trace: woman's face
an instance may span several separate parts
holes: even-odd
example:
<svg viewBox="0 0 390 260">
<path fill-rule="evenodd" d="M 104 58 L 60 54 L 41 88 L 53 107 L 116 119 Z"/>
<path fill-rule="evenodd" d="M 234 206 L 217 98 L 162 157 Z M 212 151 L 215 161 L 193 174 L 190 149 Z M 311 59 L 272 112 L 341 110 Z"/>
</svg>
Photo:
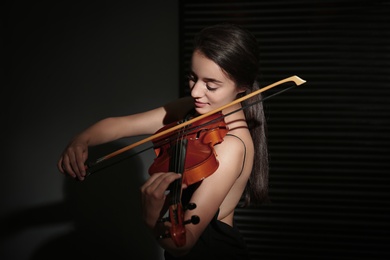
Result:
<svg viewBox="0 0 390 260">
<path fill-rule="evenodd" d="M 236 99 L 238 93 L 245 91 L 243 90 L 239 90 L 236 86 L 235 82 L 231 80 L 223 70 L 214 62 L 206 57 L 199 51 L 195 51 L 192 56 L 192 60 L 191 71 L 189 77 L 189 85 L 191 89 L 191 95 L 194 99 L 196 111 L 200 114 L 204 114 L 211 111 L 219 108 L 229 103 Z"/>
</svg>

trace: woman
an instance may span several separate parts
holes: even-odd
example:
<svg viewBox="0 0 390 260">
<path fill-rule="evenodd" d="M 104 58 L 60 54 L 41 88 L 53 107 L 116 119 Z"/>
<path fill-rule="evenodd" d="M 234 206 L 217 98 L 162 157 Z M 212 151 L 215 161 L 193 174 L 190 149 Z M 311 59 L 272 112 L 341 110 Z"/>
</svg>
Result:
<svg viewBox="0 0 390 260">
<path fill-rule="evenodd" d="M 170 195 L 166 192 L 172 182 L 181 178 L 181 174 L 173 172 L 158 172 L 151 175 L 141 188 L 143 214 L 145 222 L 164 250 L 166 259 L 196 259 L 216 257 L 223 259 L 249 259 L 249 254 L 244 241 L 234 223 L 234 211 L 242 199 L 244 206 L 265 200 L 267 196 L 268 174 L 268 159 L 266 139 L 266 126 L 262 103 L 258 103 L 242 110 L 235 111 L 246 104 L 236 104 L 227 107 L 221 111 L 229 130 L 222 142 L 214 146 L 219 164 L 218 169 L 208 177 L 190 186 L 183 185 L 183 205 L 191 201 L 197 208 L 184 212 L 184 220 L 189 219 L 194 215 L 199 217 L 199 224 L 192 223 L 185 225 L 185 245 L 177 246 L 171 238 L 161 238 L 163 234 L 169 233 L 169 222 L 160 221 L 166 212 L 165 200 Z M 192 111 L 194 116 L 207 113 L 230 103 L 235 99 L 258 89 L 259 50 L 257 42 L 254 36 L 239 26 L 230 24 L 220 24 L 204 28 L 195 39 L 189 78 L 191 96 L 182 98 L 166 105 L 146 112 L 120 117 L 113 117 L 101 120 L 76 136 L 69 144 L 58 161 L 58 167 L 60 171 L 80 180 L 85 178 L 85 162 L 88 156 L 88 147 L 112 141 L 120 138 L 144 134 L 153 134 L 165 125 L 185 118 Z M 251 103 L 261 98 L 259 94 L 250 100 Z"/>
</svg>

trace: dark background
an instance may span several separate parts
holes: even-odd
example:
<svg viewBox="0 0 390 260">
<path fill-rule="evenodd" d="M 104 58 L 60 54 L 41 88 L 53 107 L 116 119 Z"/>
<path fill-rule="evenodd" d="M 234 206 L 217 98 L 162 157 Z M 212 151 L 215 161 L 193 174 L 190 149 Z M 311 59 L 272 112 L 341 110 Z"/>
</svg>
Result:
<svg viewBox="0 0 390 260">
<path fill-rule="evenodd" d="M 66 259 L 78 257 L 88 259 L 97 257 L 115 259 L 133 259 L 134 255 L 140 255 L 147 259 L 158 259 L 159 252 L 155 242 L 144 227 L 140 217 L 139 202 L 139 189 L 153 157 L 151 150 L 133 157 L 110 168 L 96 173 L 82 183 L 66 178 L 57 171 L 56 164 L 60 154 L 72 136 L 91 124 L 105 117 L 133 113 L 156 107 L 178 97 L 178 1 L 153 1 L 91 2 L 84 1 L 72 2 L 23 3 L 5 4 L 3 11 L 3 64 L 6 82 L 2 81 L 2 99 L 3 167 L 0 184 L 0 259 Z M 98 158 L 135 140 L 123 140 L 94 150 L 91 157 Z"/>
<path fill-rule="evenodd" d="M 254 259 L 390 259 L 390 134 L 390 87 L 390 1 L 336 0 L 255 1 L 186 0 L 180 2 L 181 53 L 180 68 L 185 72 L 190 54 L 190 40 L 196 32 L 205 26 L 221 22 L 234 22 L 246 27 L 257 37 L 261 51 L 261 67 L 260 84 L 264 86 L 292 75 L 297 75 L 306 80 L 305 84 L 264 101 L 268 125 L 268 139 L 270 155 L 270 203 L 254 209 L 239 209 L 236 215 L 236 221 L 247 241 Z M 275 93 L 273 89 L 265 92 L 265 96 Z"/>
<path fill-rule="evenodd" d="M 269 130 L 270 166 L 270 204 L 257 208 L 239 210 L 236 219 L 255 259 L 389 259 L 390 139 L 389 67 L 390 45 L 389 1 L 188 1 L 161 1 L 153 0 L 123 4 L 101 3 L 53 4 L 49 5 L 17 3 L 5 5 L 3 48 L 4 83 L 3 90 L 3 167 L 0 192 L 0 259 L 62 259 L 79 256 L 88 259 L 99 256 L 128 260 L 139 254 L 145 259 L 159 259 L 161 252 L 143 226 L 140 216 L 138 189 L 153 158 L 153 152 L 149 150 L 95 173 L 82 183 L 65 178 L 56 169 L 56 161 L 71 137 L 82 129 L 104 117 L 134 113 L 157 106 L 186 93 L 184 78 L 191 50 L 190 45 L 193 35 L 205 26 L 219 22 L 230 21 L 242 24 L 258 37 L 262 55 L 262 86 L 296 74 L 308 81 L 304 85 L 265 101 Z M 93 149 L 91 157 L 97 158 L 133 142 L 135 138 L 113 143 Z"/>
</svg>

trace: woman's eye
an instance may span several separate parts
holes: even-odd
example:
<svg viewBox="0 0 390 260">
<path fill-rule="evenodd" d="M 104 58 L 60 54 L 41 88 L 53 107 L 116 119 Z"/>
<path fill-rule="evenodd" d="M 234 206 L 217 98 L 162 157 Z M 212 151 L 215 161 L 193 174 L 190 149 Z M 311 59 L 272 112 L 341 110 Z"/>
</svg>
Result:
<svg viewBox="0 0 390 260">
<path fill-rule="evenodd" d="M 218 88 L 213 88 L 206 84 L 206 86 L 207 90 L 212 91 L 214 91 Z"/>
</svg>

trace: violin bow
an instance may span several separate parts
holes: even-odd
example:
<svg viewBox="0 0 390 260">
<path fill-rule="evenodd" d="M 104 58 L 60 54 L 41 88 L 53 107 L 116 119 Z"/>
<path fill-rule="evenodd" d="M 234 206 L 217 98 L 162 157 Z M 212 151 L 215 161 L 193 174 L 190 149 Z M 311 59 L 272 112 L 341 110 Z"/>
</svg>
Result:
<svg viewBox="0 0 390 260">
<path fill-rule="evenodd" d="M 116 156 L 124 152 L 132 149 L 145 143 L 170 133 L 193 123 L 204 118 L 221 111 L 229 107 L 244 101 L 252 97 L 268 90 L 272 88 L 283 84 L 289 82 L 293 82 L 297 86 L 304 84 L 306 81 L 295 75 L 281 80 L 259 89 L 233 101 L 232 102 L 218 108 L 207 113 L 201 115 L 170 128 L 150 136 L 139 141 L 124 147 L 111 153 L 101 157 L 96 160 L 89 165 L 93 166 L 106 160 Z"/>
</svg>

